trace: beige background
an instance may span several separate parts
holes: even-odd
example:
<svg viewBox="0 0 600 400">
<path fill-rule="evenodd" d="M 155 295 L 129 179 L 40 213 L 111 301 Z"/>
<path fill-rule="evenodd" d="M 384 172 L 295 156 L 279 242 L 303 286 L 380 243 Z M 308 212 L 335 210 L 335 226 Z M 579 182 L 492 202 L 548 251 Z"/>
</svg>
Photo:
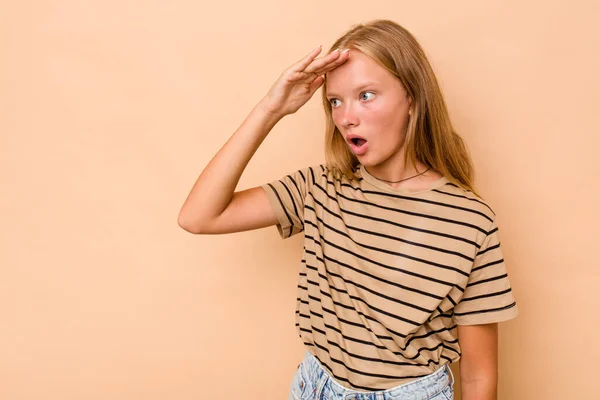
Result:
<svg viewBox="0 0 600 400">
<path fill-rule="evenodd" d="M 283 242 L 273 228 L 224 236 L 194 236 L 177 227 L 177 213 L 198 174 L 283 70 L 320 43 L 326 48 L 352 24 L 375 18 L 392 18 L 412 31 L 428 53 L 444 91 L 453 122 L 473 152 L 479 189 L 498 214 L 505 257 L 521 313 L 518 319 L 501 324 L 500 399 L 598 399 L 598 318 L 600 194 L 598 161 L 600 85 L 600 8 L 595 1 L 502 1 L 367 2 L 355 0 L 328 2 L 237 1 L 57 1 L 5 2 L 0 3 L 0 178 L 2 182 L 0 248 L 0 399 L 61 399 L 286 399 L 294 371 L 304 351 L 294 328 L 295 285 L 301 251 L 301 235 Z M 244 173 L 238 189 L 261 184 L 323 159 L 323 116 L 319 98 L 313 98 L 303 109 L 278 123 Z"/>
</svg>

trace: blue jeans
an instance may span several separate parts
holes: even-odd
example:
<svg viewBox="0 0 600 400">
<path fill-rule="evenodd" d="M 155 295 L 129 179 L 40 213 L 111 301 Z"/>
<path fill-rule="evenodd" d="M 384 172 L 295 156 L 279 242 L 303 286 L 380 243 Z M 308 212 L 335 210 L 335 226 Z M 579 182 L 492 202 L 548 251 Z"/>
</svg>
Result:
<svg viewBox="0 0 600 400">
<path fill-rule="evenodd" d="M 441 367 L 433 373 L 404 384 L 380 391 L 356 391 L 345 387 L 338 383 L 320 363 L 316 357 L 307 351 L 293 378 L 289 400 L 454 400 L 453 389 L 454 377 L 448 363 Z"/>
</svg>

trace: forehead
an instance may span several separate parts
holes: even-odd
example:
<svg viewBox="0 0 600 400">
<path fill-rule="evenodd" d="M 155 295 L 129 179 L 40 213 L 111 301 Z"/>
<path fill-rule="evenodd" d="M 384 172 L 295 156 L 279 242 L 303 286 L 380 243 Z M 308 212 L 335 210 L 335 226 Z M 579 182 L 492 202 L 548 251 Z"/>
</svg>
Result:
<svg viewBox="0 0 600 400">
<path fill-rule="evenodd" d="M 375 82 L 384 85 L 389 84 L 395 81 L 395 77 L 388 71 L 369 57 L 357 50 L 351 49 L 347 60 L 341 65 L 326 74 L 326 85 L 327 93 L 332 92 L 340 92 L 346 90 L 352 90 L 354 86 L 369 82 Z"/>
</svg>

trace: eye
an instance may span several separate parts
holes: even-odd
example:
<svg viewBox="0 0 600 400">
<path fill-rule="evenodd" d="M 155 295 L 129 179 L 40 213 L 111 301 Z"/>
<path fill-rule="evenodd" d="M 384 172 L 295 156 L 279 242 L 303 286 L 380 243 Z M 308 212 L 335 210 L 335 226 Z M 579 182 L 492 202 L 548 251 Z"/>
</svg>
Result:
<svg viewBox="0 0 600 400">
<path fill-rule="evenodd" d="M 363 96 L 367 94 L 371 94 L 374 95 L 374 93 L 372 92 L 365 92 L 361 93 L 361 98 L 365 99 L 364 98 Z M 368 100 L 370 99 L 366 99 L 364 100 Z"/>
<path fill-rule="evenodd" d="M 374 96 L 375 94 L 374 92 L 368 91 L 366 92 L 362 92 L 360 96 L 362 100 L 370 100 L 369 98 L 365 98 L 365 94 L 368 97 L 369 94 Z M 339 101 L 338 99 L 334 98 L 330 99 L 329 101 L 333 108 L 334 107 L 337 106 L 332 102 Z"/>
</svg>

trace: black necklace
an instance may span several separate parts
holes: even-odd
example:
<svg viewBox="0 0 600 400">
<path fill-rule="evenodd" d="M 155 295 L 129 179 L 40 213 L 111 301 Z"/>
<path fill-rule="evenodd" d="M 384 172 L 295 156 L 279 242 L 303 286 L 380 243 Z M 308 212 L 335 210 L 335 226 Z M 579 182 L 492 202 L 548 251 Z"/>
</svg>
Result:
<svg viewBox="0 0 600 400">
<path fill-rule="evenodd" d="M 392 183 L 398 183 L 406 180 L 411 179 L 417 176 L 419 176 L 423 174 L 428 171 L 428 170 L 432 168 L 430 167 L 423 171 L 423 172 L 408 178 L 403 179 L 398 181 L 390 181 L 379 178 L 375 178 L 377 179 L 385 182 Z M 366 171 L 366 166 L 365 169 Z M 371 175 L 373 176 L 372 173 Z M 367 171 L 368 173 L 368 170 Z"/>
</svg>

